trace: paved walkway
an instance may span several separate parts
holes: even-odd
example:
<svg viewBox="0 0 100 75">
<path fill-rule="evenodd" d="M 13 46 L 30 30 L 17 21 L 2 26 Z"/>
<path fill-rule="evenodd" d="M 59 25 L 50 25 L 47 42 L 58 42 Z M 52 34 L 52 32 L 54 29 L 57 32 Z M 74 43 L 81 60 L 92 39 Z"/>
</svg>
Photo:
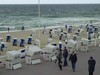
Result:
<svg viewBox="0 0 100 75">
<path fill-rule="evenodd" d="M 63 69 L 64 70 L 60 71 L 57 65 L 57 62 L 56 64 L 53 62 L 44 62 L 41 64 L 33 65 L 29 65 L 23 64 L 23 67 L 21 69 L 13 70 L 6 70 L 5 68 L 1 69 L 0 70 L 0 75 L 88 75 L 88 60 L 90 56 L 93 56 L 95 59 L 97 63 L 96 64 L 96 68 L 94 74 L 95 75 L 100 75 L 100 67 L 99 69 L 100 65 L 100 48 L 98 47 L 94 47 L 90 48 L 89 52 L 78 52 L 77 54 L 78 58 L 76 72 L 72 72 L 70 61 L 67 67 L 63 67 Z"/>
</svg>

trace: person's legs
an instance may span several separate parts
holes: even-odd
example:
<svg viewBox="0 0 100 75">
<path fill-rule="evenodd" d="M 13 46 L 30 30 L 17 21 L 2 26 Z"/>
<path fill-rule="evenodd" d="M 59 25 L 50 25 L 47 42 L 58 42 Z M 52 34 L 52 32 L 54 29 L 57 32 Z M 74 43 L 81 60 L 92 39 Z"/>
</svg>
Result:
<svg viewBox="0 0 100 75">
<path fill-rule="evenodd" d="M 58 63 L 58 65 L 60 69 L 61 71 L 62 69 L 62 64 L 59 60 Z"/>
<path fill-rule="evenodd" d="M 64 57 L 64 65 L 63 65 L 64 67 L 66 63 L 66 59 Z"/>
<path fill-rule="evenodd" d="M 62 69 L 62 62 L 60 58 L 58 58 L 58 65 L 60 69 L 61 71 Z"/>
<path fill-rule="evenodd" d="M 89 75 L 91 75 L 91 73 L 89 71 Z"/>
<path fill-rule="evenodd" d="M 67 60 L 68 59 L 64 58 L 64 65 L 62 66 L 67 66 Z"/>
<path fill-rule="evenodd" d="M 93 75 L 93 72 L 89 72 L 89 75 Z"/>
<path fill-rule="evenodd" d="M 72 67 L 74 73 L 75 71 L 75 63 L 72 63 Z"/>
<path fill-rule="evenodd" d="M 91 72 L 91 75 L 93 75 L 93 72 Z"/>
<path fill-rule="evenodd" d="M 59 65 L 60 70 L 62 70 L 62 65 Z"/>
<path fill-rule="evenodd" d="M 66 60 L 66 67 L 68 65 L 67 61 L 67 57 Z"/>
</svg>

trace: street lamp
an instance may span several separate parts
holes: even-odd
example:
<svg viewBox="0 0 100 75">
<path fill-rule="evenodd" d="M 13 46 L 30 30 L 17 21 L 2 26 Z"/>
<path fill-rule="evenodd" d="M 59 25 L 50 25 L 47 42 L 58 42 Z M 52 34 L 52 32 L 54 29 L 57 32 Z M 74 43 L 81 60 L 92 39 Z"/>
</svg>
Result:
<svg viewBox="0 0 100 75">
<path fill-rule="evenodd" d="M 40 0 L 38 0 L 38 21 L 39 33 L 39 48 L 40 46 L 40 21 L 41 23 L 40 16 Z"/>
</svg>

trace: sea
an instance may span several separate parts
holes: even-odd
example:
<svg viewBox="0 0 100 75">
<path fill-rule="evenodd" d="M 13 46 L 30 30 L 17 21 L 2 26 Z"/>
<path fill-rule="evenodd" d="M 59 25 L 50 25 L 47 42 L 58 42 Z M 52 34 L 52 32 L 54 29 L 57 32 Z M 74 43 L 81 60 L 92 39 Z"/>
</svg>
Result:
<svg viewBox="0 0 100 75">
<path fill-rule="evenodd" d="M 0 5 L 0 31 L 7 31 L 8 26 L 10 29 L 10 31 L 19 30 L 21 30 L 21 27 L 24 26 L 26 30 L 27 29 L 38 28 L 39 26 L 42 27 L 56 26 L 73 25 L 85 25 L 90 24 L 90 21 L 92 21 L 92 24 L 96 25 L 100 25 L 100 4 L 40 4 L 40 18 L 38 12 L 39 11 L 38 8 L 38 4 L 16 4 L 10 5 L 11 4 L 7 5 Z"/>
</svg>

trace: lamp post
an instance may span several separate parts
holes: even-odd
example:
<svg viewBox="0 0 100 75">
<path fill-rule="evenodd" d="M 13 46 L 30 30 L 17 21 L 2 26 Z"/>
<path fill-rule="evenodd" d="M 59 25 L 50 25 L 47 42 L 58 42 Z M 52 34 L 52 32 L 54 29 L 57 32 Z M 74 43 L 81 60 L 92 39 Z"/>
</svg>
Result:
<svg viewBox="0 0 100 75">
<path fill-rule="evenodd" d="M 39 31 L 39 48 L 40 46 L 40 21 L 41 23 L 40 16 L 40 0 L 38 0 L 38 19 Z"/>
</svg>

